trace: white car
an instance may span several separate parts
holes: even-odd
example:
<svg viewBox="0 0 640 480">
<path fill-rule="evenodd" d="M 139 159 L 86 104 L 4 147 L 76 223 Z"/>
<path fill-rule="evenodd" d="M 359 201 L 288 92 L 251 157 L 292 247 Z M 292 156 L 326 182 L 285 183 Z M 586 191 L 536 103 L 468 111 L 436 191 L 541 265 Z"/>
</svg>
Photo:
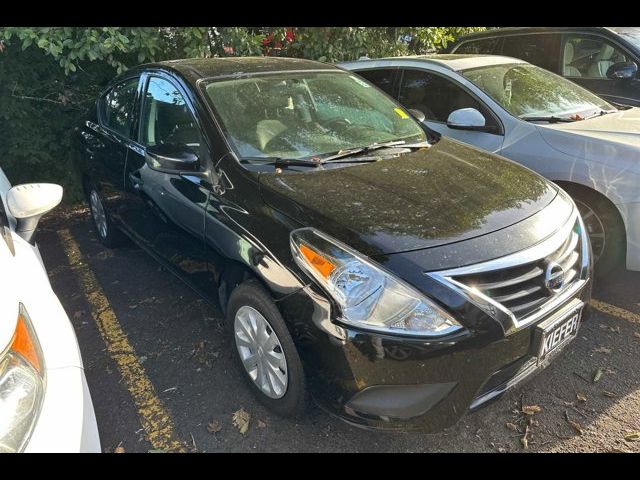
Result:
<svg viewBox="0 0 640 480">
<path fill-rule="evenodd" d="M 69 318 L 52 289 L 37 246 L 34 241 L 37 224 L 41 216 L 55 207 L 62 199 L 62 187 L 51 184 L 28 184 L 12 187 L 0 168 L 0 446 L 0 452 L 100 452 L 101 448 L 94 411 L 75 334 Z"/>
<path fill-rule="evenodd" d="M 640 271 L 640 108 L 619 110 L 599 97 L 564 78 L 523 61 L 508 57 L 479 55 L 452 55 L 446 54 L 357 61 L 339 64 L 343 68 L 354 71 L 397 99 L 428 127 L 444 135 L 498 154 L 520 163 L 555 181 L 575 198 L 589 232 L 598 273 L 607 273 L 626 260 L 626 268 Z"/>
</svg>

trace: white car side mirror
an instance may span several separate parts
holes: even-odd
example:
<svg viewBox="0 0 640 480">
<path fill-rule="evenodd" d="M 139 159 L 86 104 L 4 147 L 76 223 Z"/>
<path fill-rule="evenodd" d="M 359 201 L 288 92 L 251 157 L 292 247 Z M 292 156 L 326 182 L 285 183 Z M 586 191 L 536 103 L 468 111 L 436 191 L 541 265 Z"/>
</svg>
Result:
<svg viewBox="0 0 640 480">
<path fill-rule="evenodd" d="M 461 109 L 455 110 L 449 114 L 447 121 L 447 126 L 452 129 L 481 130 L 485 128 L 486 120 L 482 113 L 474 108 L 463 108 Z"/>
<path fill-rule="evenodd" d="M 63 189 L 60 185 L 45 183 L 34 183 L 14 186 L 7 193 L 7 207 L 12 216 L 16 218 L 17 223 L 16 228 L 16 233 L 31 244 L 34 244 L 35 233 L 38 223 L 42 216 L 57 206 L 61 201 L 63 193 Z"/>
</svg>

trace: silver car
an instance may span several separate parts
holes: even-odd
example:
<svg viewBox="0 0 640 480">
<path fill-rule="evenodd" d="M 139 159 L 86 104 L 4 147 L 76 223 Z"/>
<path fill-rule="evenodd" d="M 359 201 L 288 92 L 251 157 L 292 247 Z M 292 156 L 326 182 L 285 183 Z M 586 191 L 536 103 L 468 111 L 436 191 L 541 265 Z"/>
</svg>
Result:
<svg viewBox="0 0 640 480">
<path fill-rule="evenodd" d="M 397 99 L 428 127 L 444 135 L 498 154 L 527 166 L 559 184 L 574 197 L 582 214 L 590 236 L 598 273 L 606 273 L 625 262 L 628 269 L 640 271 L 640 107 L 620 110 L 599 97 L 562 77 L 523 61 L 508 57 L 477 55 L 430 55 L 369 60 L 341 63 L 340 67 L 356 72 Z"/>
</svg>

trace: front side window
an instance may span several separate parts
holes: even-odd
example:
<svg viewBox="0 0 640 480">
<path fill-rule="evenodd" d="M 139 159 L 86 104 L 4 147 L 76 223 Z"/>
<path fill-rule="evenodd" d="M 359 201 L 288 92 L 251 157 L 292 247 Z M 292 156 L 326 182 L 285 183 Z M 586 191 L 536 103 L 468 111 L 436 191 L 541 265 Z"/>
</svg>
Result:
<svg viewBox="0 0 640 480">
<path fill-rule="evenodd" d="M 574 83 L 548 71 L 533 65 L 521 64 L 504 64 L 470 69 L 460 72 L 468 79 L 496 101 L 500 105 L 513 115 L 521 118 L 532 117 L 568 117 L 574 115 L 584 117 L 605 111 L 615 110 L 613 106 L 590 92 Z"/>
<path fill-rule="evenodd" d="M 242 157 L 269 159 L 274 157 L 299 158 L 328 155 L 347 149 L 356 148 L 378 143 L 400 140 L 411 142 L 421 142 L 426 140 L 426 136 L 419 124 L 408 115 L 404 109 L 377 89 L 354 74 L 333 72 L 311 72 L 288 74 L 271 74 L 231 80 L 211 81 L 205 88 L 206 94 L 216 111 L 230 139 Z"/>
<path fill-rule="evenodd" d="M 177 88 L 170 82 L 162 78 L 152 76 L 149 80 L 145 96 L 142 119 L 140 130 L 141 134 L 141 143 L 146 146 L 152 146 L 160 144 L 186 145 L 195 149 L 199 148 L 201 142 L 199 129 L 192 114 L 187 105 L 184 98 Z"/>
<path fill-rule="evenodd" d="M 100 114 L 103 125 L 115 132 L 125 137 L 129 138 L 131 128 L 138 83 L 138 78 L 134 78 L 126 81 L 115 86 L 104 95 L 100 103 Z"/>
<path fill-rule="evenodd" d="M 609 67 L 616 63 L 630 61 L 624 52 L 603 38 L 575 34 L 565 36 L 563 44 L 563 75 L 570 77 L 579 77 L 593 79 L 603 79 L 607 78 L 606 74 Z"/>
<path fill-rule="evenodd" d="M 473 108 L 481 112 L 485 117 L 487 126 L 497 127 L 495 121 L 484 106 L 461 87 L 450 80 L 438 75 L 420 70 L 407 69 L 403 71 L 399 100 L 406 108 L 418 110 L 425 114 L 426 119 L 438 122 L 446 123 L 450 114 L 456 110 L 464 108 Z"/>
</svg>

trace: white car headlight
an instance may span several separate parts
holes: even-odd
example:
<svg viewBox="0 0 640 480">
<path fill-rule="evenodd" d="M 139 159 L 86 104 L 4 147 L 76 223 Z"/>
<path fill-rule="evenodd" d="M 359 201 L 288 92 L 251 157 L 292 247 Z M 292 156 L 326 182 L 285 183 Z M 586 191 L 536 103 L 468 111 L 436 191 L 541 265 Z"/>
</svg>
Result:
<svg viewBox="0 0 640 480">
<path fill-rule="evenodd" d="M 44 392 L 45 373 L 43 356 L 36 336 L 24 306 L 20 305 L 20 309 L 15 333 L 7 351 L 0 358 L 0 453 L 9 452 L 19 452 L 24 449 L 34 427 L 41 408 Z"/>
<path fill-rule="evenodd" d="M 440 307 L 409 285 L 377 266 L 363 255 L 338 241 L 312 228 L 303 228 L 291 232 L 291 246 L 294 258 L 300 267 L 307 272 L 324 287 L 340 307 L 342 312 L 341 322 L 365 329 L 397 334 L 425 336 L 442 336 L 463 328 L 456 320 Z"/>
</svg>

